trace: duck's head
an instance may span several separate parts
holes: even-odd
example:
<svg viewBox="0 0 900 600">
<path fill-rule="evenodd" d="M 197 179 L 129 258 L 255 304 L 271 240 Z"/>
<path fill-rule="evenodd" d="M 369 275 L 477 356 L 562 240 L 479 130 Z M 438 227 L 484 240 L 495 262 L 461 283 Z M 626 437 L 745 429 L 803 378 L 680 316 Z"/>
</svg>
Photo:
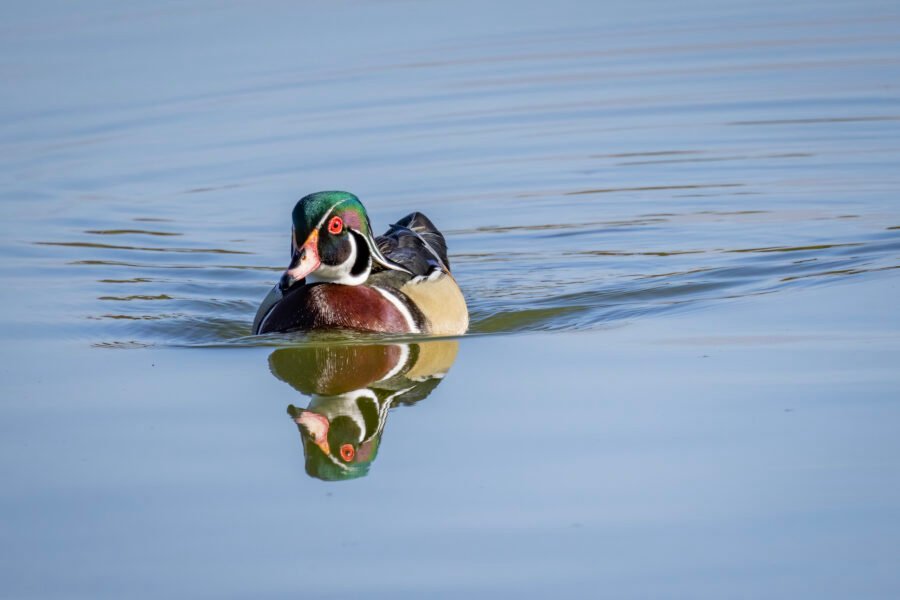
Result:
<svg viewBox="0 0 900 600">
<path fill-rule="evenodd" d="M 385 258 L 377 247 L 365 209 L 356 195 L 340 191 L 326 191 L 307 195 L 297 202 L 292 213 L 291 260 L 278 285 L 283 294 L 305 279 L 311 282 L 321 281 L 351 285 L 358 285 L 366 281 L 374 263 L 378 263 L 387 268 L 403 269 Z"/>
<path fill-rule="evenodd" d="M 309 409 L 301 409 L 292 405 L 288 407 L 288 411 L 300 431 L 305 457 L 305 470 L 310 476 L 329 481 L 354 479 L 365 476 L 376 457 L 382 434 L 388 406 L 380 405 L 376 395 L 369 390 L 360 390 L 352 393 L 339 396 L 315 397 Z"/>
<path fill-rule="evenodd" d="M 299 430 L 305 457 L 305 471 L 310 476 L 329 481 L 353 479 L 365 476 L 377 455 L 389 412 L 393 406 L 413 404 L 427 397 L 441 381 L 454 362 L 458 347 L 457 341 L 441 340 L 417 344 L 395 344 L 309 345 L 275 349 L 269 356 L 269 366 L 273 375 L 311 399 L 305 409 L 290 404 L 287 411 Z"/>
</svg>

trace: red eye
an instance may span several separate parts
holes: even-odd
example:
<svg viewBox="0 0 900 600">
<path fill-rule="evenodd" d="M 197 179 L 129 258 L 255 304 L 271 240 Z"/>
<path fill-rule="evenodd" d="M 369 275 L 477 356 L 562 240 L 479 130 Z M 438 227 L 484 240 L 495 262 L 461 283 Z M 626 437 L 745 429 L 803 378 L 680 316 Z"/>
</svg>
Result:
<svg viewBox="0 0 900 600">
<path fill-rule="evenodd" d="M 350 462 L 354 458 L 355 454 L 355 450 L 351 444 L 343 444 L 340 448 L 340 455 L 342 459 L 346 462 Z"/>
<path fill-rule="evenodd" d="M 342 232 L 343 228 L 343 221 L 340 216 L 335 216 L 331 218 L 328 224 L 328 229 L 329 233 L 336 235 Z"/>
</svg>

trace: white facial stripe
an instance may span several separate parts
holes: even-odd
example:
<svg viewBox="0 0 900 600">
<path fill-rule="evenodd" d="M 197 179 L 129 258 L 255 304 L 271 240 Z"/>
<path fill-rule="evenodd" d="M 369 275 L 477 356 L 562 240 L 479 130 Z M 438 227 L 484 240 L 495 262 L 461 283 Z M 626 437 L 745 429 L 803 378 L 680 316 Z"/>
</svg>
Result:
<svg viewBox="0 0 900 600">
<path fill-rule="evenodd" d="M 322 263 L 314 272 L 307 276 L 308 283 L 322 282 L 337 283 L 347 285 L 359 285 L 365 282 L 368 277 L 369 273 L 368 269 L 357 275 L 353 275 L 351 272 L 357 258 L 358 250 L 355 238 L 352 234 L 348 237 L 351 245 L 351 251 L 348 259 L 338 265 L 329 265 Z"/>
<path fill-rule="evenodd" d="M 331 454 L 326 454 L 325 456 L 327 460 L 328 460 L 333 464 L 345 471 L 349 471 L 350 466 L 341 462 Z"/>
<path fill-rule="evenodd" d="M 313 231 L 320 229 L 325 222 L 331 215 L 336 208 L 345 202 L 349 200 L 349 198 L 347 198 L 338 202 L 330 208 L 313 229 Z M 294 250 L 299 251 L 300 247 L 297 241 L 296 236 L 296 232 L 292 225 L 292 244 Z"/>
<path fill-rule="evenodd" d="M 358 402 L 361 398 L 366 398 L 378 404 L 378 399 L 374 392 L 367 388 L 363 388 L 335 396 L 313 395 L 309 407 L 327 417 L 330 421 L 339 416 L 346 416 L 355 422 L 361 433 L 357 443 L 365 441 L 366 426 L 364 418 L 359 409 Z"/>
<path fill-rule="evenodd" d="M 401 300 L 389 292 L 379 287 L 372 286 L 372 289 L 374 289 L 390 302 L 403 316 L 407 323 L 412 333 L 419 333 L 421 332 L 416 323 L 411 312 Z"/>
<path fill-rule="evenodd" d="M 345 202 L 346 202 L 350 199 L 346 198 L 334 204 L 319 221 L 314 229 L 320 229 L 325 222 L 331 215 L 336 208 Z"/>
<path fill-rule="evenodd" d="M 385 257 L 376 246 L 370 244 L 370 253 L 375 260 L 384 267 L 406 273 L 410 273 L 411 272 L 399 265 L 392 263 Z M 350 198 L 345 198 L 332 206 L 320 220 L 315 227 L 316 230 L 320 229 L 338 206 L 350 200 Z"/>
</svg>

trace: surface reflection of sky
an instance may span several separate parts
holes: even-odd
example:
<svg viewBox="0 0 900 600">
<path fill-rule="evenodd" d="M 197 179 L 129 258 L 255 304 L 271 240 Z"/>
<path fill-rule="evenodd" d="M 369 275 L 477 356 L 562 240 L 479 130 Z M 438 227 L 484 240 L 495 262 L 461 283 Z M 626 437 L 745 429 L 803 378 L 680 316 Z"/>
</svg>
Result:
<svg viewBox="0 0 900 600">
<path fill-rule="evenodd" d="M 900 51 L 896 1 L 665 1 L 339 2 L 36 2 L 6 4 L 0 36 L 0 475 L 0 598 L 569 598 L 900 598 L 900 518 L 900 313 L 897 309 L 899 228 Z M 378 232 L 412 209 L 424 211 L 447 235 L 455 274 L 470 303 L 475 333 L 450 346 L 384 344 L 347 350 L 273 349 L 287 340 L 245 338 L 259 301 L 285 266 L 290 207 L 302 193 L 338 187 L 360 194 Z"/>
</svg>

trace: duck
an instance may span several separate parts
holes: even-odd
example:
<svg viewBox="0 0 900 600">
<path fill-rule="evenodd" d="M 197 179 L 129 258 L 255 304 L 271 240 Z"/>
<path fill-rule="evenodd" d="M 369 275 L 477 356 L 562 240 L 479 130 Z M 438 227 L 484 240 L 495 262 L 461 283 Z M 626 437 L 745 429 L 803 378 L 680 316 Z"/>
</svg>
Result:
<svg viewBox="0 0 900 600">
<path fill-rule="evenodd" d="M 468 328 L 469 316 L 465 298 L 451 272 L 444 236 L 423 213 L 413 212 L 391 225 L 383 235 L 375 237 L 365 207 L 355 195 L 342 191 L 322 191 L 305 196 L 297 202 L 292 212 L 291 255 L 289 266 L 259 306 L 253 324 L 253 334 L 292 332 L 339 331 L 388 334 L 423 334 L 433 336 L 462 335 Z"/>
<path fill-rule="evenodd" d="M 389 411 L 400 406 L 409 406 L 427 398 L 444 379 L 454 362 L 458 351 L 458 341 L 448 339 L 436 339 L 413 343 L 322 345 L 278 348 L 269 357 L 269 368 L 274 376 L 310 399 L 305 408 L 289 404 L 287 412 L 299 431 L 307 476 L 327 481 L 348 480 L 366 476 L 378 453 Z"/>
</svg>

